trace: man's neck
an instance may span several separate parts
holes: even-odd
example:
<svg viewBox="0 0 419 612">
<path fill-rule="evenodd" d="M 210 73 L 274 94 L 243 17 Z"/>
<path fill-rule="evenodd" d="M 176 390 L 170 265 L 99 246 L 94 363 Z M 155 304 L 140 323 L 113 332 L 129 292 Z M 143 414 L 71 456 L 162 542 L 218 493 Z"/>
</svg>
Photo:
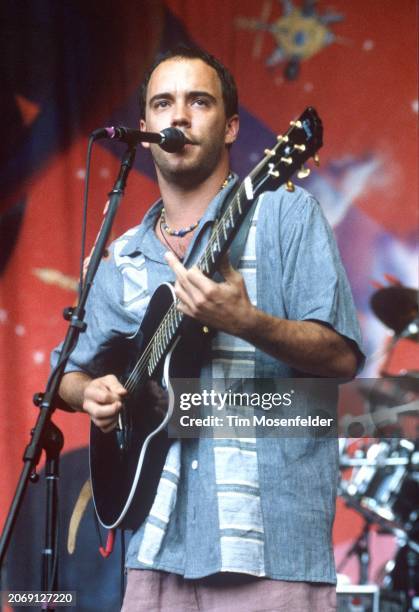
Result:
<svg viewBox="0 0 419 612">
<path fill-rule="evenodd" d="M 229 172 L 229 168 L 228 164 L 223 164 L 209 177 L 197 186 L 189 189 L 172 183 L 168 183 L 162 176 L 158 176 L 158 180 L 161 194 L 164 205 L 166 222 L 172 228 L 177 229 L 191 225 L 203 216 L 211 200 L 215 197 L 222 187 L 225 180 Z"/>
</svg>

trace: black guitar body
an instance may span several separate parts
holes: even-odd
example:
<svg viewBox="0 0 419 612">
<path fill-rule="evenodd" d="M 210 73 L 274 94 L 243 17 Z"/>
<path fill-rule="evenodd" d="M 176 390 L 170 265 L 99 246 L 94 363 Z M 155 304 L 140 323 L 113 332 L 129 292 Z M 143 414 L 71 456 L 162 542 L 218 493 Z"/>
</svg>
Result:
<svg viewBox="0 0 419 612">
<path fill-rule="evenodd" d="M 166 429 L 173 407 L 169 401 L 160 401 L 168 393 L 161 388 L 162 379 L 165 387 L 170 389 L 170 378 L 198 377 L 201 360 L 200 355 L 207 344 L 203 339 L 202 326 L 188 317 L 184 319 L 180 333 L 163 362 L 151 377 L 139 375 L 139 381 L 124 403 L 118 428 L 109 433 L 104 433 L 92 423 L 90 434 L 90 468 L 95 509 L 102 525 L 106 528 L 120 527 L 126 529 L 134 529 L 142 523 L 150 511 L 170 444 L 173 440 L 168 438 Z M 122 375 L 119 380 L 129 389 L 133 370 L 132 364 L 137 361 L 138 355 L 146 351 L 150 341 L 174 299 L 173 289 L 169 284 L 163 284 L 153 294 L 141 326 L 135 337 L 124 342 L 125 363 L 129 354 L 127 371 L 132 373 L 129 377 Z M 156 407 L 156 388 L 160 398 L 158 411 Z"/>
</svg>

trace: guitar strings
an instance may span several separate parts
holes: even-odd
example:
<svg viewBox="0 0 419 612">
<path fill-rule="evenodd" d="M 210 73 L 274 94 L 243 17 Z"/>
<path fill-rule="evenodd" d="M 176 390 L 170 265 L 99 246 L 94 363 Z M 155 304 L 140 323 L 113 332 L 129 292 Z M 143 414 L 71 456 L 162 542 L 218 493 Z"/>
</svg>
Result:
<svg viewBox="0 0 419 612">
<path fill-rule="evenodd" d="M 162 329 L 170 316 L 176 316 L 177 311 L 174 304 L 171 304 L 157 330 L 143 352 L 139 360 L 133 369 L 133 370 L 127 379 L 125 386 L 129 392 L 132 392 L 145 372 L 149 364 L 148 359 L 153 349 L 153 345 L 157 340 L 158 335 L 162 333 Z M 181 324 L 179 320 L 178 325 Z"/>
</svg>

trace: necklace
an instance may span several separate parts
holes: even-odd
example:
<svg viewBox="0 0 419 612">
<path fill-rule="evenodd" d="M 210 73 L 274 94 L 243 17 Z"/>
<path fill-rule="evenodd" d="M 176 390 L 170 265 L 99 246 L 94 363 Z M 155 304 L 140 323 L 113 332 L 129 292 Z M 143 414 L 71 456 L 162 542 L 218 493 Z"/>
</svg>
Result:
<svg viewBox="0 0 419 612">
<path fill-rule="evenodd" d="M 165 211 L 164 206 L 161 211 L 160 218 L 160 225 L 161 229 L 171 236 L 183 237 L 187 234 L 191 232 L 198 226 L 200 219 L 199 219 L 193 224 L 185 228 L 182 228 L 178 230 L 175 230 L 169 227 L 165 219 Z"/>
<path fill-rule="evenodd" d="M 181 238 L 196 229 L 201 219 L 199 219 L 193 224 L 187 227 L 178 229 L 178 230 L 173 229 L 167 224 L 165 216 L 165 210 L 163 206 L 160 215 L 160 227 L 162 235 L 168 245 L 170 246 L 165 236 L 164 237 L 163 229 L 169 236 L 175 236 Z M 233 178 L 233 174 L 230 172 L 226 178 L 221 186 L 220 191 L 225 188 L 228 184 Z"/>
</svg>

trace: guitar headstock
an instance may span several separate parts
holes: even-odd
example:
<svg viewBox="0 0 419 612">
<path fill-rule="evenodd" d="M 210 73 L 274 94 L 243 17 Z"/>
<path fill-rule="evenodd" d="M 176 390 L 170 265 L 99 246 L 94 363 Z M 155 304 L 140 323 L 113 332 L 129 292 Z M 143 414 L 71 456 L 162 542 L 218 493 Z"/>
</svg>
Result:
<svg viewBox="0 0 419 612">
<path fill-rule="evenodd" d="M 250 175 L 255 186 L 260 181 L 260 187 L 263 183 L 263 190 L 278 188 L 282 184 L 287 183 L 287 189 L 292 192 L 294 188 L 289 178 L 296 172 L 299 179 L 307 177 L 310 173 L 310 169 L 304 167 L 304 163 L 313 156 L 315 165 L 320 164 L 317 152 L 322 145 L 323 128 L 321 120 L 314 108 L 309 107 L 295 120 L 290 122 L 290 127 L 285 135 L 278 135 L 276 144 L 273 148 L 265 150 L 265 157 Z"/>
</svg>

